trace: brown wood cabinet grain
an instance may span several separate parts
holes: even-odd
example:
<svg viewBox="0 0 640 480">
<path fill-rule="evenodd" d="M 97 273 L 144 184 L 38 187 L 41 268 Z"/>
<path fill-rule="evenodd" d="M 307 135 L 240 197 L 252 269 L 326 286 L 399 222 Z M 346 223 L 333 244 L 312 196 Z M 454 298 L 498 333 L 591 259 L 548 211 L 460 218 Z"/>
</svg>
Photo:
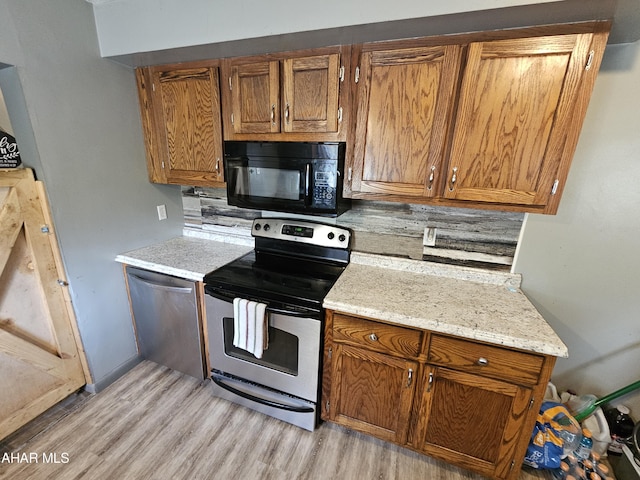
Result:
<svg viewBox="0 0 640 480">
<path fill-rule="evenodd" d="M 326 314 L 322 401 L 322 418 L 429 455 L 493 478 L 517 479 L 529 440 L 555 361 L 555 357 L 478 342 L 458 337 L 396 325 L 328 310 Z"/>
<path fill-rule="evenodd" d="M 227 83 L 223 91 L 224 140 L 317 141 L 344 141 L 346 129 L 341 128 L 349 96 L 347 91 L 341 89 L 349 58 L 350 46 L 251 57 L 233 58 L 224 61 L 224 73 Z"/>
<path fill-rule="evenodd" d="M 363 51 L 360 60 L 357 97 L 356 133 L 354 139 L 354 153 L 348 177 L 352 179 L 351 190 L 356 198 L 362 193 L 397 195 L 416 197 L 432 197 L 438 194 L 438 176 L 442 167 L 447 131 L 453 106 L 455 85 L 460 66 L 462 47 L 457 45 L 403 48 L 374 51 Z"/>
<path fill-rule="evenodd" d="M 224 181 L 219 82 L 217 62 L 206 62 L 201 64 L 179 65 L 141 68 L 136 71 L 150 182 L 210 186 L 222 185 Z"/>
<path fill-rule="evenodd" d="M 453 38 L 424 38 L 425 46 L 415 46 L 417 41 L 384 42 L 364 45 L 357 62 L 360 73 L 354 101 L 357 105 L 354 146 L 347 160 L 346 197 L 363 198 L 555 214 L 574 152 L 610 27 L 608 21 L 570 26 L 554 26 L 511 32 L 496 36 L 489 33 Z"/>
</svg>

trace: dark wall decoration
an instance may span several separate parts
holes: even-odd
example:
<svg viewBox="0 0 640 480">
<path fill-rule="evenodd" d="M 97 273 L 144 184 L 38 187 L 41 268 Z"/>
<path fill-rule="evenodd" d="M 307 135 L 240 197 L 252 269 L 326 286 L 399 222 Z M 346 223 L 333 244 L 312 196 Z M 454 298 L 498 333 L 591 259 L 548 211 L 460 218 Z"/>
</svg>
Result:
<svg viewBox="0 0 640 480">
<path fill-rule="evenodd" d="M 21 160 L 17 143 L 14 137 L 8 133 L 0 130 L 0 168 L 15 168 L 21 164 Z"/>
</svg>

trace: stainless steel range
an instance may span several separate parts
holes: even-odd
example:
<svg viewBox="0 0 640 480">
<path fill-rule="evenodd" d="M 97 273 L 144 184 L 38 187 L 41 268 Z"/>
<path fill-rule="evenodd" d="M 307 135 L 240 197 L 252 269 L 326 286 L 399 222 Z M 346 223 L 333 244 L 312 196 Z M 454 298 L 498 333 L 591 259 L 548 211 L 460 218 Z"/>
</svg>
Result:
<svg viewBox="0 0 640 480">
<path fill-rule="evenodd" d="M 349 262 L 351 231 L 342 227 L 294 219 L 260 218 L 253 221 L 252 234 L 255 238 L 255 250 L 205 276 L 205 296 L 212 384 L 216 395 L 312 431 L 318 423 L 319 381 L 321 374 L 321 351 L 324 315 L 322 304 L 324 298 Z"/>
</svg>

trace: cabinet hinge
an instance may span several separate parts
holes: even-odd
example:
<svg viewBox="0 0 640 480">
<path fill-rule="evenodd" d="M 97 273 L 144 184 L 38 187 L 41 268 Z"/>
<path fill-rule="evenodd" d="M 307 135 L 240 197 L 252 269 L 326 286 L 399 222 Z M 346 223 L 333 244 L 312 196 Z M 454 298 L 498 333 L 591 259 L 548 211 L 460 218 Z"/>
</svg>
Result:
<svg viewBox="0 0 640 480">
<path fill-rule="evenodd" d="M 337 114 L 338 123 L 341 123 L 342 121 L 343 115 L 343 111 L 342 107 L 339 107 L 338 110 L 338 116 Z"/>
<path fill-rule="evenodd" d="M 344 80 L 345 71 L 345 67 L 343 66 L 341 66 L 339 70 L 339 78 L 340 82 L 343 82 Z"/>
<path fill-rule="evenodd" d="M 593 62 L 595 52 L 593 51 L 595 50 L 591 50 L 589 53 L 585 67 L 586 72 L 587 71 L 590 70 Z"/>
<path fill-rule="evenodd" d="M 556 179 L 553 184 L 551 191 L 551 195 L 555 195 L 557 191 L 559 184 L 559 179 Z"/>
<path fill-rule="evenodd" d="M 230 91 L 232 90 L 232 78 L 230 75 L 228 78 L 228 82 Z"/>
<path fill-rule="evenodd" d="M 360 73 L 360 69 L 358 65 L 355 69 L 355 83 L 357 84 L 359 81 Z"/>
</svg>

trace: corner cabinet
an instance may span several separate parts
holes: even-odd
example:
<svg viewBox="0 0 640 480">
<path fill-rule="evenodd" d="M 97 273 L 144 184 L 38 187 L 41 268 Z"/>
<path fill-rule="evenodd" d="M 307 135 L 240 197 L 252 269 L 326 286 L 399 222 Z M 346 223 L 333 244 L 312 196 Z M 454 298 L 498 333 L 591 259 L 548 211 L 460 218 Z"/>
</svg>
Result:
<svg viewBox="0 0 640 480">
<path fill-rule="evenodd" d="M 365 198 L 546 213 L 556 213 L 610 28 L 609 22 L 591 22 L 583 24 L 537 28 L 511 32 L 512 38 L 493 32 L 453 40 L 455 44 L 433 45 L 433 39 L 363 45 L 358 64 L 359 74 L 355 101 L 358 106 L 353 153 L 349 156 L 345 194 L 354 198 Z"/>
<path fill-rule="evenodd" d="M 347 130 L 343 127 L 350 93 L 342 87 L 348 67 L 350 47 L 331 48 L 252 57 L 231 58 L 224 61 L 223 116 L 225 140 L 331 141 L 344 141 Z"/>
<path fill-rule="evenodd" d="M 218 61 L 188 64 L 140 68 L 136 70 L 136 74 L 146 150 L 149 178 L 151 182 L 185 185 L 214 186 L 224 184 L 223 167 L 222 128 L 220 114 L 220 102 Z"/>
<path fill-rule="evenodd" d="M 322 403 L 322 419 L 398 444 L 495 479 L 514 479 L 518 477 L 529 440 L 555 361 L 555 357 L 502 347 L 423 330 L 409 328 L 327 310 L 325 337 Z"/>
</svg>

